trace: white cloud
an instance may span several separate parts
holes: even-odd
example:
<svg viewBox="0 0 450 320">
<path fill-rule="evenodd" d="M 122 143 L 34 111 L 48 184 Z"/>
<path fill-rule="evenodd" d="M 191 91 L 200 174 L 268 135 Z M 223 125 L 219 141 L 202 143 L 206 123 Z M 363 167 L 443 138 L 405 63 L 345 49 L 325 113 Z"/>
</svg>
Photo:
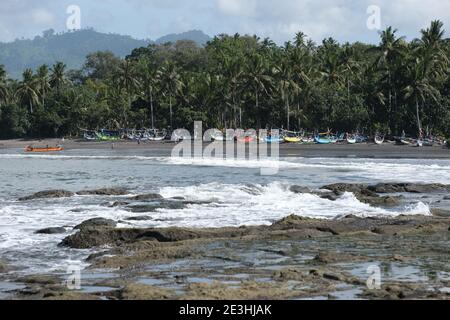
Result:
<svg viewBox="0 0 450 320">
<path fill-rule="evenodd" d="M 248 0 L 244 1 L 238 0 L 217 0 L 217 5 L 220 11 L 227 15 L 244 16 L 250 16 L 254 14 L 257 6 L 257 0 Z"/>
<path fill-rule="evenodd" d="M 34 10 L 31 12 L 31 16 L 33 23 L 40 25 L 48 25 L 54 22 L 55 18 L 53 14 L 47 10 L 42 8 L 41 8 Z"/>
</svg>

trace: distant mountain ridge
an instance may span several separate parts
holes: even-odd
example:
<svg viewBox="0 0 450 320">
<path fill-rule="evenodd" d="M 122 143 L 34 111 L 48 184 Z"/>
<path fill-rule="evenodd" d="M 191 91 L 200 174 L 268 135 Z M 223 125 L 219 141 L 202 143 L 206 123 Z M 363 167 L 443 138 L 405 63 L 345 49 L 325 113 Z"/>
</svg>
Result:
<svg viewBox="0 0 450 320">
<path fill-rule="evenodd" d="M 196 30 L 186 32 L 179 34 L 171 34 L 160 38 L 155 41 L 134 39 L 130 36 L 108 33 L 104 33 L 98 32 L 92 29 L 85 29 L 76 31 L 56 34 L 53 30 L 44 31 L 42 36 L 37 36 L 33 39 L 27 40 L 18 40 L 8 43 L 0 43 L 0 64 L 4 65 L 11 78 L 20 78 L 23 71 L 27 68 L 35 69 L 42 64 L 52 65 L 57 61 L 62 61 L 71 69 L 81 68 L 88 54 L 97 51 L 112 51 L 116 56 L 124 57 L 129 54 L 133 49 L 147 46 L 152 43 L 160 44 L 167 42 L 175 42 L 179 40 L 191 40 L 195 42 L 199 45 L 203 45 L 212 38 L 200 31 Z"/>
</svg>

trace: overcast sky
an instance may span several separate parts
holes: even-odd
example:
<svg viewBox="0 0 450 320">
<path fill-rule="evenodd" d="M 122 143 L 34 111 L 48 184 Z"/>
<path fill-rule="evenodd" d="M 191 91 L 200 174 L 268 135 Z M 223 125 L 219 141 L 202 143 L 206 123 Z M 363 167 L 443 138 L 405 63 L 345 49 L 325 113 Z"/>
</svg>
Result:
<svg viewBox="0 0 450 320">
<path fill-rule="evenodd" d="M 434 19 L 439 19 L 444 22 L 446 29 L 450 30 L 450 0 L 37 0 L 0 0 L 0 41 L 11 41 L 17 38 L 31 38 L 50 28 L 60 31 L 66 30 L 66 21 L 69 16 L 66 12 L 68 5 L 78 5 L 81 10 L 81 27 L 92 27 L 98 31 L 125 34 L 141 39 L 155 39 L 163 35 L 197 29 L 201 30 L 211 36 L 221 33 L 256 34 L 261 37 L 269 37 L 281 44 L 285 41 L 292 39 L 296 32 L 302 31 L 315 41 L 331 36 L 342 42 L 349 41 L 379 42 L 377 31 L 368 29 L 366 23 L 368 17 L 367 8 L 371 5 L 378 5 L 381 10 L 381 28 L 391 25 L 400 30 L 399 34 L 411 39 L 417 37 L 420 29 L 425 27 Z"/>
</svg>

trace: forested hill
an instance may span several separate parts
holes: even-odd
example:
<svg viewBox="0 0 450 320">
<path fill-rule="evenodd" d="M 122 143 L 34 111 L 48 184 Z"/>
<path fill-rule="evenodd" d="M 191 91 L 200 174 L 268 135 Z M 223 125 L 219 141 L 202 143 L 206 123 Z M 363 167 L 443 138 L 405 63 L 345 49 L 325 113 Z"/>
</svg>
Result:
<svg viewBox="0 0 450 320">
<path fill-rule="evenodd" d="M 112 51 L 116 56 L 124 57 L 134 49 L 140 47 L 145 47 L 154 41 L 148 40 L 138 40 L 131 37 L 122 35 L 101 33 L 91 29 L 84 29 L 79 31 L 62 33 L 57 34 L 50 30 L 44 32 L 42 36 L 37 36 L 31 40 L 18 40 L 8 43 L 0 43 L 0 64 L 4 65 L 7 71 L 12 78 L 20 78 L 23 72 L 26 68 L 30 68 L 34 70 L 39 66 L 45 64 L 52 65 L 57 61 L 64 61 L 68 69 L 78 69 L 84 64 L 87 54 L 98 51 Z M 183 39 L 192 40 L 203 46 L 210 38 L 201 31 L 191 31 L 186 33 L 169 35 L 156 40 L 156 43 L 175 41 Z"/>
</svg>

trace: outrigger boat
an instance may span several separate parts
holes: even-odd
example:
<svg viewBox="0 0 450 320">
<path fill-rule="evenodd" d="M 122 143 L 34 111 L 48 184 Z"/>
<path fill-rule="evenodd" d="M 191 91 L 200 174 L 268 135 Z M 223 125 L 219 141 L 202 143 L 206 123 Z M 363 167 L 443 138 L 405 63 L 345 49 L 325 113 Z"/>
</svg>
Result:
<svg viewBox="0 0 450 320">
<path fill-rule="evenodd" d="M 374 139 L 375 144 L 380 145 L 382 145 L 384 142 L 385 138 L 384 136 L 382 137 L 378 135 L 376 135 Z"/>
<path fill-rule="evenodd" d="M 347 136 L 346 140 L 348 144 L 356 144 L 357 142 L 356 136 L 355 135 L 351 135 L 347 134 Z"/>
<path fill-rule="evenodd" d="M 302 141 L 302 139 L 298 133 L 296 132 L 289 131 L 285 131 L 283 132 L 284 136 L 284 141 L 288 143 L 298 143 Z"/>
<path fill-rule="evenodd" d="M 27 146 L 25 149 L 25 152 L 34 152 L 38 153 L 47 152 L 56 152 L 63 151 L 64 149 L 64 148 L 60 146 L 52 147 L 40 147 L 36 148 L 31 146 Z"/>
<path fill-rule="evenodd" d="M 321 144 L 329 144 L 336 143 L 337 141 L 337 139 L 331 136 L 329 131 L 325 133 L 320 133 L 316 135 L 314 139 L 316 143 Z"/>
</svg>

